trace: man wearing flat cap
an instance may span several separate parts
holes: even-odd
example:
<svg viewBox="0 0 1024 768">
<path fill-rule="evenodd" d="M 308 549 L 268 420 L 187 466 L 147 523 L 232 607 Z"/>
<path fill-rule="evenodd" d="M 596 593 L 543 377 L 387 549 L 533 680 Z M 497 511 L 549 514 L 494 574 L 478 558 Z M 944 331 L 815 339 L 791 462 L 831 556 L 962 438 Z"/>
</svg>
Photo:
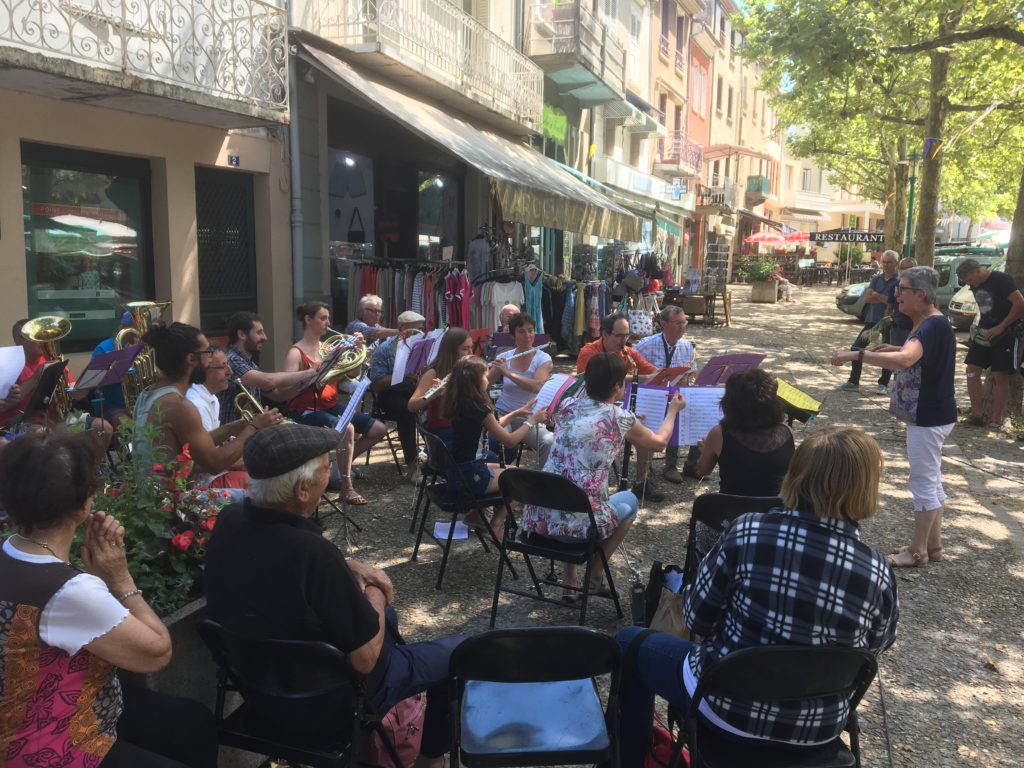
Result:
<svg viewBox="0 0 1024 768">
<path fill-rule="evenodd" d="M 424 331 L 425 318 L 416 312 L 407 310 L 398 315 L 398 335 L 379 343 L 373 352 L 368 372 L 377 401 L 386 419 L 395 421 L 403 453 L 407 479 L 415 484 L 417 451 L 415 425 L 417 416 L 409 411 L 408 402 L 415 389 L 416 379 L 410 376 L 395 386 L 391 384 L 398 344 L 407 342 L 410 337 L 420 334 Z"/>
<path fill-rule="evenodd" d="M 447 687 L 449 655 L 463 638 L 447 637 L 428 642 L 403 644 L 397 632 L 397 615 L 391 605 L 394 596 L 391 581 L 382 570 L 345 556 L 335 544 L 324 538 L 320 525 L 312 518 L 330 476 L 328 452 L 336 447 L 340 435 L 333 430 L 294 423 L 260 429 L 245 445 L 244 458 L 251 477 L 245 503 L 228 506 L 222 511 L 207 549 L 204 580 L 209 616 L 236 634 L 252 638 L 326 641 L 344 653 L 356 671 L 365 676 L 370 702 L 382 713 L 404 698 L 426 691 L 428 699 L 418 768 L 440 768 L 449 738 Z"/>
</svg>

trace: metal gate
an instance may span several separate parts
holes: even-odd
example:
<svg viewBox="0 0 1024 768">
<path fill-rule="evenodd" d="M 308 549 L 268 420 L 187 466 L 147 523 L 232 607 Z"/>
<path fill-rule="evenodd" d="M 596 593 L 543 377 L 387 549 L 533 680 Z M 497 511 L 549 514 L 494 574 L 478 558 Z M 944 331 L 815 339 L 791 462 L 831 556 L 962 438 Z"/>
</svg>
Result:
<svg viewBox="0 0 1024 768">
<path fill-rule="evenodd" d="M 196 209 L 201 327 L 207 336 L 226 335 L 227 320 L 236 312 L 243 310 L 257 312 L 257 277 L 253 214 L 253 179 L 249 174 L 222 170 L 196 167 Z"/>
</svg>

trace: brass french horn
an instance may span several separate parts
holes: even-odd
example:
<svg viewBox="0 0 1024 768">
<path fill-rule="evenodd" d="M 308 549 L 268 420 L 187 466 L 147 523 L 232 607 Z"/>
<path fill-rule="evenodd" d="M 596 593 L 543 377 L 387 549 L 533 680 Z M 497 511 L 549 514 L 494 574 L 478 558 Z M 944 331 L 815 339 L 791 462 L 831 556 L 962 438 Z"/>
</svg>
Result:
<svg viewBox="0 0 1024 768">
<path fill-rule="evenodd" d="M 332 368 L 320 381 L 317 386 L 318 392 L 340 377 L 347 375 L 362 368 L 366 361 L 368 353 L 366 345 L 354 336 L 337 332 L 332 329 L 328 329 L 331 333 L 319 344 L 319 352 L 321 360 L 332 358 L 339 348 L 344 350 Z"/>
</svg>

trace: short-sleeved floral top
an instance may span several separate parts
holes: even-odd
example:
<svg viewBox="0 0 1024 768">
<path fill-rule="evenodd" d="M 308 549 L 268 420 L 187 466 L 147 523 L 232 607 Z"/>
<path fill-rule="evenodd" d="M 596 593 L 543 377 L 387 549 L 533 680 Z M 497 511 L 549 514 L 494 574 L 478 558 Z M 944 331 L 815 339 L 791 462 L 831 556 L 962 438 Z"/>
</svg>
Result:
<svg viewBox="0 0 1024 768">
<path fill-rule="evenodd" d="M 585 492 L 590 500 L 601 538 L 608 538 L 620 522 L 608 500 L 608 479 L 610 467 L 621 449 L 627 433 L 633 425 L 637 416 L 617 405 L 595 401 L 587 396 L 567 401 L 558 412 L 552 450 L 543 469 L 570 479 Z M 586 537 L 589 523 L 585 516 L 527 504 L 522 511 L 523 530 L 549 536 Z"/>
</svg>

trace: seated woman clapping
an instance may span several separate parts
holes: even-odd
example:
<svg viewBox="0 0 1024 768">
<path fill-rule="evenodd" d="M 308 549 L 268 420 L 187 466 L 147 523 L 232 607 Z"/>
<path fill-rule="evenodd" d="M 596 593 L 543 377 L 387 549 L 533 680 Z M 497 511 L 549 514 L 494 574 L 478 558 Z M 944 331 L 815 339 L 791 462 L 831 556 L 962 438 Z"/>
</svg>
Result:
<svg viewBox="0 0 1024 768">
<path fill-rule="evenodd" d="M 827 428 L 809 435 L 796 451 L 780 492 L 785 505 L 764 514 L 746 514 L 736 519 L 700 564 L 694 582 L 685 588 L 682 611 L 684 622 L 704 640 L 696 644 L 666 633 L 653 633 L 632 646 L 642 627 L 623 629 L 616 638 L 626 653 L 636 653 L 635 673 L 625 680 L 621 696 L 622 728 L 621 762 L 624 768 L 641 768 L 650 739 L 655 695 L 686 711 L 704 669 L 732 651 L 763 645 L 836 645 L 882 652 L 894 642 L 899 611 L 895 576 L 884 555 L 860 540 L 859 522 L 876 515 L 883 455 L 874 439 L 855 428 Z M 847 719 L 849 702 L 839 697 L 765 707 L 755 701 L 713 700 L 702 703 L 701 713 L 713 727 L 747 742 L 797 748 L 824 744 L 839 736 Z"/>
<path fill-rule="evenodd" d="M 627 440 L 638 449 L 663 450 L 670 439 L 678 412 L 685 406 L 685 401 L 679 394 L 669 400 L 665 417 L 654 433 L 632 413 L 615 404 L 623 398 L 627 372 L 626 363 L 617 354 L 601 353 L 591 358 L 585 370 L 586 395 L 568 401 L 557 411 L 552 451 L 542 470 L 569 478 L 586 493 L 590 500 L 605 555 L 608 559 L 626 535 L 639 509 L 638 498 L 631 491 L 621 491 L 608 497 L 609 469 Z M 563 541 L 586 539 L 589 526 L 589 517 L 527 504 L 523 510 L 521 523 L 524 530 Z M 566 564 L 564 577 L 568 583 L 574 583 L 577 577 L 576 566 Z M 601 591 L 604 587 L 599 578 L 590 591 Z"/>
<path fill-rule="evenodd" d="M 0 452 L 0 503 L 17 529 L 0 547 L 0 731 L 1 763 L 11 768 L 44 765 L 181 768 L 180 760 L 195 768 L 216 766 L 218 737 L 212 715 L 201 705 L 118 683 L 117 668 L 140 673 L 156 672 L 169 664 L 172 647 L 168 630 L 148 605 L 128 570 L 123 527 L 113 517 L 91 509 L 100 478 L 94 440 L 89 433 L 58 434 L 41 432 L 15 439 Z M 70 564 L 72 542 L 78 528 L 82 528 L 81 571 Z"/>
</svg>

